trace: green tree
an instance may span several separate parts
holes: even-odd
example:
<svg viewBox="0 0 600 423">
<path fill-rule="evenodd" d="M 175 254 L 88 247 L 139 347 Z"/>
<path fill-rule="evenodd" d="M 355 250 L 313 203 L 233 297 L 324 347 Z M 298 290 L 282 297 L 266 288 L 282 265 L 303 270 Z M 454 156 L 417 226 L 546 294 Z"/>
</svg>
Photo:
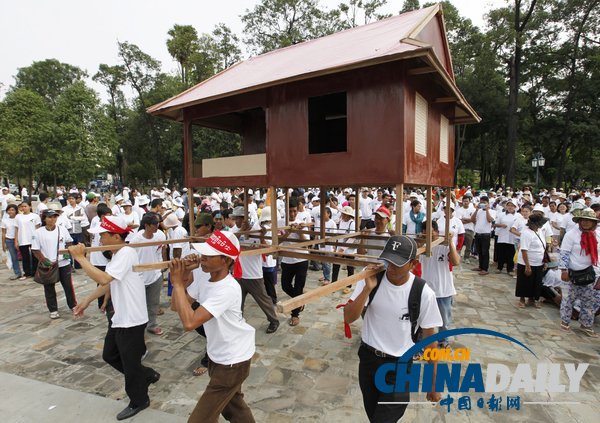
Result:
<svg viewBox="0 0 600 423">
<path fill-rule="evenodd" d="M 75 66 L 66 63 L 62 63 L 55 59 L 45 59 L 47 60 L 33 62 L 30 66 L 19 68 L 15 80 L 15 84 L 14 88 L 25 88 L 35 92 L 42 96 L 52 105 L 54 105 L 58 97 L 64 90 L 77 81 L 80 81 L 87 76 L 86 72 Z"/>
<path fill-rule="evenodd" d="M 0 104 L 0 166 L 7 171 L 9 175 L 28 178 L 29 186 L 29 192 L 32 193 L 34 172 L 42 171 L 41 164 L 48 156 L 60 153 L 49 147 L 49 141 L 52 137 L 54 129 L 53 117 L 46 100 L 36 92 L 25 88 L 17 88 L 8 93 L 4 100 Z"/>
<path fill-rule="evenodd" d="M 387 14 L 378 13 L 378 10 L 387 3 L 387 0 L 348 0 L 347 2 L 339 4 L 338 9 L 342 28 L 351 28 L 363 24 L 367 24 L 373 21 L 379 20 L 391 16 Z"/>
<path fill-rule="evenodd" d="M 86 182 L 96 175 L 99 169 L 115 169 L 115 157 L 118 144 L 113 122 L 103 111 L 96 93 L 82 82 L 77 82 L 65 90 L 57 100 L 55 112 L 56 132 L 53 138 L 52 147 L 57 154 L 47 155 L 46 162 L 51 169 L 60 174 L 64 181 L 82 183 Z"/>
<path fill-rule="evenodd" d="M 188 74 L 191 66 L 191 62 L 193 55 L 197 53 L 199 49 L 199 43 L 198 34 L 195 28 L 190 25 L 179 25 L 175 24 L 168 32 L 169 38 L 166 43 L 169 53 L 179 64 L 182 85 L 188 86 L 189 80 Z"/>
<path fill-rule="evenodd" d="M 237 62 L 241 60 L 241 50 L 239 46 L 239 38 L 232 32 L 230 28 L 223 23 L 219 23 L 215 27 L 212 34 L 214 41 L 214 52 L 216 68 L 217 73 L 227 68 Z"/>
<path fill-rule="evenodd" d="M 245 14 L 241 16 L 244 27 L 244 32 L 247 37 L 245 41 L 250 51 L 254 53 L 263 53 L 333 33 L 339 29 L 339 10 L 328 12 L 320 8 L 319 0 L 261 0 L 252 11 L 246 9 Z"/>
<path fill-rule="evenodd" d="M 126 83 L 126 78 L 125 67 L 121 65 L 110 66 L 106 64 L 100 64 L 98 72 L 93 76 L 93 80 L 103 85 L 106 89 L 107 93 L 109 96 L 109 103 L 110 113 L 116 124 L 118 119 L 117 117 L 118 109 L 124 105 L 125 101 L 121 87 Z"/>
<path fill-rule="evenodd" d="M 399 13 L 403 13 L 419 9 L 420 8 L 419 1 L 420 0 L 404 0 L 402 8 Z"/>
</svg>

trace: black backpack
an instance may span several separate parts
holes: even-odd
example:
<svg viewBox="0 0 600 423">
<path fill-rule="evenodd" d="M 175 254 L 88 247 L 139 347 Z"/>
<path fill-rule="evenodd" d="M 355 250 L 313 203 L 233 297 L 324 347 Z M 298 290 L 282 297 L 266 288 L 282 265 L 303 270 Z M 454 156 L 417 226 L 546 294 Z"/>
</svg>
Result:
<svg viewBox="0 0 600 423">
<path fill-rule="evenodd" d="M 426 283 L 422 278 L 415 276 L 409 295 L 408 303 L 409 317 L 411 325 L 411 336 L 413 343 L 417 343 L 420 337 L 422 330 L 417 323 L 420 313 L 421 298 L 423 289 Z M 384 270 L 377 274 L 377 285 L 371 292 L 369 296 L 369 302 L 364 308 L 362 313 L 363 319 L 368 307 L 372 302 L 384 276 L 386 271 Z"/>
</svg>

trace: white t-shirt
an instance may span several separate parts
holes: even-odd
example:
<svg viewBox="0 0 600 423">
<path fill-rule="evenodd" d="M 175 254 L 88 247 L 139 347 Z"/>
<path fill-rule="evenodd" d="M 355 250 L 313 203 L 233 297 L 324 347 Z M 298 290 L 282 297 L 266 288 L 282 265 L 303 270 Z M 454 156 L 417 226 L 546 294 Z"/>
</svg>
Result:
<svg viewBox="0 0 600 423">
<path fill-rule="evenodd" d="M 373 218 L 373 213 L 371 205 L 372 200 L 373 201 L 370 197 L 364 198 L 361 195 L 358 201 L 359 201 L 359 208 L 362 214 L 362 219 L 365 220 L 372 220 Z"/>
<path fill-rule="evenodd" d="M 133 266 L 139 263 L 138 255 L 132 247 L 123 247 L 114 254 L 111 260 L 106 266 L 106 272 L 114 278 L 110 283 L 110 289 L 111 297 L 115 312 L 111 320 L 113 328 L 127 328 L 141 325 L 148 322 L 148 317 L 146 303 L 145 287 L 139 272 L 133 272 Z"/>
<path fill-rule="evenodd" d="M 263 274 L 262 270 L 263 264 L 262 255 L 258 254 L 253 255 L 241 256 L 239 257 L 242 270 L 242 279 L 263 279 Z M 247 238 L 242 235 L 239 240 L 251 244 L 259 244 L 260 240 L 257 238 Z M 234 225 L 230 230 L 233 234 L 239 232 L 241 228 Z M 252 230 L 256 230 L 260 229 L 260 225 L 257 221 L 251 229 Z"/>
<path fill-rule="evenodd" d="M 381 284 L 373 300 L 373 304 L 369 305 L 364 317 L 362 332 L 362 341 L 374 348 L 392 356 L 399 357 L 414 345 L 411 336 L 411 325 L 408 316 L 408 298 L 415 276 L 411 273 L 407 282 L 400 286 L 395 286 L 388 281 L 387 276 L 383 277 Z M 432 328 L 439 327 L 443 324 L 434 292 L 429 286 L 425 285 L 422 291 L 420 313 L 417 323 L 422 328 Z M 358 283 L 351 297 L 353 302 L 365 287 L 364 280 Z"/>
<path fill-rule="evenodd" d="M 477 209 L 477 216 L 474 228 L 474 232 L 477 234 L 491 234 L 492 228 L 492 223 L 488 221 L 487 216 L 487 211 L 483 209 Z M 495 217 L 495 211 L 489 209 L 489 213 L 493 221 Z"/>
<path fill-rule="evenodd" d="M 351 219 L 348 221 L 340 220 L 339 225 L 339 229 L 338 227 L 337 233 L 342 234 L 347 234 L 355 232 L 355 223 L 353 219 Z M 337 252 L 342 252 L 350 254 L 356 254 L 356 248 L 341 246 L 336 249 Z M 347 243 L 354 243 L 354 240 L 351 238 L 345 238 L 347 239 L 340 240 L 340 242 Z"/>
<path fill-rule="evenodd" d="M 90 263 L 95 266 L 105 266 L 109 261 L 103 254 L 102 252 L 90 252 Z M 91 246 L 94 247 L 100 246 L 100 234 L 94 234 L 90 233 L 91 239 Z M 93 229 L 100 225 L 101 222 L 99 217 L 95 216 L 92 220 L 90 224 L 90 229 Z"/>
<path fill-rule="evenodd" d="M 14 239 L 15 235 L 15 231 L 17 227 L 17 222 L 16 217 L 14 218 L 10 218 L 6 214 L 2 219 L 1 223 L 0 224 L 0 228 L 5 229 L 6 229 L 6 238 L 9 239 Z"/>
<path fill-rule="evenodd" d="M 119 216 L 123 214 L 124 214 L 124 210 L 120 205 L 116 204 L 111 207 L 111 211 L 113 216 Z"/>
<path fill-rule="evenodd" d="M 578 227 L 578 224 L 573 221 L 573 216 L 571 213 L 567 213 L 561 216 L 560 227 L 566 231 L 564 232 L 569 232 L 572 228 Z"/>
<path fill-rule="evenodd" d="M 471 204 L 469 204 L 468 208 L 465 209 L 463 206 L 461 206 L 455 209 L 455 213 L 454 216 L 459 219 L 470 219 L 475 210 L 474 206 Z M 463 223 L 465 230 L 469 230 L 474 231 L 474 225 L 472 222 L 468 223 Z"/>
<path fill-rule="evenodd" d="M 37 205 L 36 211 L 37 213 L 41 217 L 43 212 L 48 209 L 48 207 L 45 203 L 41 202 Z"/>
<path fill-rule="evenodd" d="M 177 239 L 181 239 L 189 237 L 186 229 L 181 226 L 178 226 L 174 228 L 170 228 L 167 232 L 167 240 Z M 179 248 L 182 249 L 180 257 L 184 257 L 189 254 L 190 248 L 189 241 L 185 241 L 183 242 L 170 245 L 170 259 L 174 258 L 173 254 L 175 249 Z"/>
<path fill-rule="evenodd" d="M 297 216 L 296 221 L 297 221 L 308 224 L 308 223 L 312 223 L 312 218 L 311 213 L 309 210 L 305 209 L 304 211 L 300 212 L 297 213 Z"/>
<path fill-rule="evenodd" d="M 74 207 L 68 205 L 63 208 L 63 213 L 70 222 L 72 226 L 71 233 L 78 234 L 82 232 L 82 227 L 88 227 L 89 223 L 85 209 L 78 205 Z"/>
<path fill-rule="evenodd" d="M 142 264 L 153 263 L 162 261 L 162 245 L 157 246 L 139 247 L 134 248 L 138 255 L 139 263 Z M 166 240 L 165 234 L 159 230 L 155 233 L 153 235 L 152 239 L 148 239 L 143 236 L 144 231 L 142 230 L 134 233 L 131 242 L 132 244 L 153 242 Z M 152 271 L 139 272 L 145 286 L 150 285 L 158 280 L 161 276 L 161 270 L 150 270 Z"/>
<path fill-rule="evenodd" d="M 416 216 L 412 211 L 410 211 L 405 213 L 403 217 L 403 224 L 406 225 L 406 235 L 415 235 L 416 233 L 416 223 L 411 219 L 411 215 Z M 419 212 L 424 214 L 424 218 L 423 218 L 422 222 L 426 222 L 427 218 L 426 213 L 422 212 Z"/>
<path fill-rule="evenodd" d="M 210 282 L 208 278 L 199 274 L 197 269 L 193 271 L 194 281 L 188 288 L 188 293 L 200 303 L 213 317 L 203 324 L 207 337 L 207 351 L 210 358 L 213 362 L 224 365 L 239 363 L 251 359 L 255 351 L 255 329 L 246 322 L 242 315 L 241 308 L 241 288 L 238 282 L 229 274 L 222 280 L 215 282 Z"/>
<path fill-rule="evenodd" d="M 453 274 L 450 268 L 449 254 L 450 250 L 449 246 L 437 245 L 432 248 L 432 256 L 428 258 L 425 254 L 418 256 L 422 267 L 422 278 L 426 281 L 428 286 L 433 290 L 437 298 L 443 298 L 456 295 L 453 279 Z"/>
<path fill-rule="evenodd" d="M 325 222 L 325 231 L 328 232 L 335 233 L 337 229 L 337 226 L 335 222 L 331 219 Z M 334 246 L 330 245 L 326 245 L 322 244 L 323 245 L 319 245 L 319 249 L 324 251 L 331 252 L 334 250 Z M 320 239 L 320 236 L 317 236 L 316 239 Z"/>
<path fill-rule="evenodd" d="M 581 270 L 585 269 L 591 265 L 591 256 L 585 254 L 581 247 L 581 238 L 582 232 L 578 226 L 565 234 L 560 247 L 561 253 L 569 253 L 569 269 L 574 270 Z M 598 249 L 600 254 L 600 240 L 598 237 L 598 233 L 596 230 L 596 234 L 598 242 Z"/>
<path fill-rule="evenodd" d="M 57 225 L 54 230 L 50 231 L 45 227 L 41 227 L 36 230 L 32 239 L 31 250 L 39 250 L 48 259 L 53 262 L 57 260 L 58 255 L 57 244 L 59 247 L 58 249 L 65 249 L 67 243 L 73 242 L 73 240 L 66 229 Z M 65 256 L 60 254 L 59 267 L 64 267 L 70 265 L 70 260 L 63 257 Z"/>
<path fill-rule="evenodd" d="M 33 236 L 36 229 L 36 225 L 41 227 L 41 220 L 38 214 L 32 213 L 26 214 L 17 214 L 16 218 L 17 222 L 18 232 L 18 245 L 31 245 Z"/>
<path fill-rule="evenodd" d="M 454 215 L 450 220 L 450 231 L 453 234 L 452 241 L 455 246 L 459 245 L 458 244 L 458 236 L 465 233 L 465 229 L 463 223 L 457 218 Z M 446 219 L 443 210 L 442 213 L 442 217 L 437 220 L 439 234 L 442 236 L 445 236 Z"/>
<path fill-rule="evenodd" d="M 560 213 L 556 212 L 551 212 L 551 210 L 548 214 L 549 220 L 550 225 L 551 223 L 552 232 L 554 236 L 559 236 L 560 234 L 561 217 Z M 554 226 L 558 226 L 558 228 L 556 227 Z"/>
<path fill-rule="evenodd" d="M 526 225 L 528 221 L 519 213 L 515 214 L 515 219 L 513 223 L 512 228 L 513 228 L 520 233 L 524 231 L 527 226 Z M 519 243 L 520 237 L 515 235 L 515 241 Z"/>
<path fill-rule="evenodd" d="M 287 257 L 283 257 L 281 262 L 287 264 L 294 264 L 302 262 L 307 261 L 307 259 L 302 259 Z M 299 232 L 294 232 L 289 235 L 286 239 L 297 239 L 305 241 L 308 240 L 308 235 L 302 234 L 297 233 Z M 304 223 L 297 215 L 295 220 L 289 222 L 290 225 L 295 224 L 299 224 Z M 295 246 L 296 242 L 282 241 L 281 246 L 286 245 Z M 303 231 L 307 230 L 307 228 L 302 228 Z M 308 251 L 305 253 L 308 254 Z"/>
<path fill-rule="evenodd" d="M 124 213 L 121 216 L 125 221 L 128 225 L 138 225 L 138 228 L 140 223 L 140 218 L 138 214 L 132 211 L 132 213 L 128 215 Z M 132 232 L 128 234 L 125 241 L 129 243 L 133 243 L 132 240 L 135 235 L 137 228 L 134 228 Z"/>
<path fill-rule="evenodd" d="M 496 220 L 496 224 L 502 224 L 507 226 L 505 227 L 499 227 L 495 228 L 495 233 L 498 237 L 498 243 L 510 244 L 514 244 L 515 240 L 515 235 L 510 232 L 511 227 L 512 228 L 516 218 L 516 213 L 509 214 L 507 213 L 502 213 L 497 216 Z"/>
<path fill-rule="evenodd" d="M 524 265 L 526 264 L 523 258 L 522 253 L 523 250 L 527 251 L 529 264 L 531 266 L 541 266 L 543 262 L 544 251 L 546 247 L 546 243 L 542 231 L 538 229 L 537 234 L 527 227 L 521 233 L 519 254 L 518 255 L 518 264 Z"/>
</svg>

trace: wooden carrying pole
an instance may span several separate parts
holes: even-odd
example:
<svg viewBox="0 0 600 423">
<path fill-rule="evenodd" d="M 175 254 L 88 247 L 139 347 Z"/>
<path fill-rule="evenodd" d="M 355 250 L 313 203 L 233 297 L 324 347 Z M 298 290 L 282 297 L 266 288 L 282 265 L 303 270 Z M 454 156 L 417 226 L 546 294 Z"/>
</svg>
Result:
<svg viewBox="0 0 600 423">
<path fill-rule="evenodd" d="M 284 302 L 278 302 L 276 305 L 277 311 L 285 314 L 296 308 L 300 307 L 306 304 L 314 302 L 320 298 L 342 289 L 349 285 L 352 285 L 370 276 L 375 275 L 382 270 L 383 266 L 382 265 L 376 269 L 368 269 L 360 272 L 349 277 L 345 278 L 324 286 L 322 286 L 298 296 Z"/>
<path fill-rule="evenodd" d="M 115 251 L 127 246 L 128 247 L 136 248 L 156 246 L 179 243 L 190 242 L 190 238 L 184 238 L 180 239 L 177 239 L 161 241 L 155 241 L 144 243 L 129 244 L 111 245 L 105 245 L 94 247 L 86 247 L 85 250 L 86 253 L 96 252 L 111 251 Z M 57 254 L 67 254 L 69 253 L 68 249 L 61 249 Z M 200 239 L 198 236 L 194 238 Z"/>
<path fill-rule="evenodd" d="M 356 274 L 346 278 L 341 279 L 328 285 L 322 286 L 286 301 L 276 303 L 277 311 L 284 314 L 289 312 L 294 309 L 306 304 L 317 301 L 321 297 L 328 295 L 336 291 L 346 288 L 346 286 L 355 284 L 359 281 L 377 273 L 382 269 L 383 265 L 376 270 L 364 270 Z M 426 253 L 426 247 L 422 247 L 417 249 L 417 256 Z M 445 240 L 441 237 L 432 242 L 433 246 L 437 245 L 443 242 Z M 328 257 L 321 256 L 321 261 L 325 261 L 330 258 Z"/>
</svg>

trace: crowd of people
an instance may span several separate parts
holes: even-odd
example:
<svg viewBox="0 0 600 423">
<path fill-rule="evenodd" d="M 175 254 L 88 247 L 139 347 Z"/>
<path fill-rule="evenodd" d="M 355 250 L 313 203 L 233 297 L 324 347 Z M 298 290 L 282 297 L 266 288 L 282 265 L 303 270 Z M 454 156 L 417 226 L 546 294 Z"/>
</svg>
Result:
<svg viewBox="0 0 600 423">
<path fill-rule="evenodd" d="M 341 270 L 353 276 L 355 266 L 335 264 L 294 255 L 240 254 L 243 248 L 269 247 L 272 237 L 272 220 L 276 214 L 279 245 L 293 247 L 296 242 L 319 239 L 322 223 L 327 236 L 359 232 L 368 236 L 360 240 L 350 237 L 335 245 L 310 246 L 324 254 L 331 253 L 350 261 L 357 255 L 379 259 L 386 267 L 368 266 L 378 273 L 357 283 L 343 309 L 347 336 L 351 336 L 350 324 L 364 316 L 359 355 L 359 380 L 366 412 L 370 421 L 396 421 L 405 413 L 407 397 L 377 392 L 372 375 L 380 364 L 396 360 L 413 345 L 420 327 L 423 337 L 446 330 L 452 325 L 452 304 L 455 293 L 452 269 L 462 263 L 477 265 L 472 269 L 485 279 L 493 265 L 498 273 L 515 279 L 515 306 L 541 308 L 542 300 L 560 307 L 560 329 L 570 331 L 571 320 L 579 320 L 582 333 L 596 338 L 593 322 L 600 309 L 598 250 L 600 210 L 600 189 L 567 194 L 559 190 L 503 189 L 479 191 L 463 186 L 452 191 L 415 189 L 403 193 L 403 204 L 397 203 L 398 195 L 393 188 L 334 189 L 324 194 L 315 189 L 293 189 L 271 193 L 265 190 L 215 188 L 205 193 L 161 186 L 144 193 L 125 187 L 121 192 L 101 195 L 76 188 L 55 190 L 53 197 L 41 192 L 36 208 L 2 190 L 2 246 L 13 274 L 9 279 L 22 281 L 34 276 L 38 263 L 59 262 L 59 277 L 70 311 L 79 317 L 92 302 L 105 312 L 109 323 L 103 353 L 104 360 L 124 375 L 131 404 L 116 417 L 120 420 L 133 416 L 149 405 L 148 386 L 161 378 L 156 371 L 140 363 L 146 351 L 144 333 L 162 336 L 160 298 L 166 283 L 172 309 L 178 313 L 185 330 L 196 330 L 207 341 L 207 351 L 194 375 L 209 374 L 210 382 L 189 421 L 217 421 L 219 415 L 244 421 L 254 421 L 240 389 L 249 372 L 256 330 L 243 319 L 245 300 L 250 293 L 267 319 L 266 333 L 275 333 L 281 325 L 274 306 L 278 301 L 278 279 L 283 292 L 292 298 L 303 294 L 309 269 L 320 273 L 323 286 L 339 280 Z M 78 304 L 71 277 L 80 268 L 98 284 L 97 289 Z M 429 230 L 434 240 L 448 232 L 451 240 L 434 246 L 431 255 L 417 256 L 417 240 Z M 43 286 L 51 320 L 60 317 L 53 284 Z M 170 261 L 168 273 L 157 270 L 135 273 L 132 266 Z M 287 324 L 298 326 L 304 306 L 292 309 Z M 107 250 L 86 254 L 84 246 L 106 246 Z M 434 346 L 448 348 L 450 339 L 441 339 Z M 429 392 L 428 399 L 439 401 L 439 393 Z M 416 310 L 411 309 L 413 295 L 418 298 Z M 58 253 L 68 247 L 70 254 Z"/>
</svg>

